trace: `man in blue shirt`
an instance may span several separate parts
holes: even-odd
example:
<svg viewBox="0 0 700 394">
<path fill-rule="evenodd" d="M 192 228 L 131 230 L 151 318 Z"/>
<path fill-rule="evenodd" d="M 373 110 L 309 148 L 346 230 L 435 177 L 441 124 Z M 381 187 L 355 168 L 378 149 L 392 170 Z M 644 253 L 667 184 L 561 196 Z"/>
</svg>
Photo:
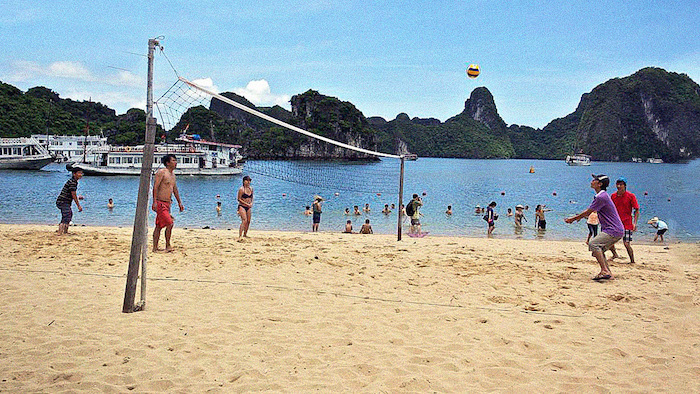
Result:
<svg viewBox="0 0 700 394">
<path fill-rule="evenodd" d="M 591 188 L 595 190 L 596 194 L 591 204 L 588 209 L 575 216 L 565 219 L 565 223 L 571 223 L 586 217 L 595 210 L 597 212 L 601 229 L 598 235 L 589 241 L 589 249 L 600 265 L 601 272 L 592 279 L 597 281 L 611 279 L 613 277 L 603 252 L 608 249 L 623 237 L 624 233 L 624 227 L 614 204 L 606 190 L 609 185 L 610 181 L 608 176 L 601 174 L 599 175 L 592 175 Z"/>
</svg>

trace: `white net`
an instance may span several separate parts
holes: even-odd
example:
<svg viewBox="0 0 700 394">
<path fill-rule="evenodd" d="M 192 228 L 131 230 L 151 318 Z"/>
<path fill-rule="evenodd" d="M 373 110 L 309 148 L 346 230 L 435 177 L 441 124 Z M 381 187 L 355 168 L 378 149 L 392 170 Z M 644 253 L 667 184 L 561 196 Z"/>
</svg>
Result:
<svg viewBox="0 0 700 394">
<path fill-rule="evenodd" d="M 366 149 L 310 132 L 261 111 L 274 113 L 274 109 L 254 109 L 223 95 L 208 90 L 180 77 L 155 104 L 160 123 L 170 136 L 176 136 L 183 132 L 200 134 L 204 138 L 243 145 L 242 154 L 247 157 L 243 169 L 244 173 L 253 173 L 295 183 L 314 186 L 328 190 L 342 190 L 369 193 L 398 193 L 399 183 L 399 156 Z M 290 121 L 298 120 L 287 113 Z"/>
</svg>

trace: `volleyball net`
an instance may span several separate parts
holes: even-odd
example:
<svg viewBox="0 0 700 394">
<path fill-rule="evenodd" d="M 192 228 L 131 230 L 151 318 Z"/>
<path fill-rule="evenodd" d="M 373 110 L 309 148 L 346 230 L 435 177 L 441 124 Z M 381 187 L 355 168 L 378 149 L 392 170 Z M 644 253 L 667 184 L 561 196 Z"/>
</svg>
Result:
<svg viewBox="0 0 700 394">
<path fill-rule="evenodd" d="M 344 136 L 347 141 L 339 141 L 304 129 L 289 122 L 305 123 L 303 117 L 287 114 L 288 122 L 269 115 L 270 109 L 256 109 L 180 77 L 154 104 L 161 124 L 172 135 L 185 132 L 201 134 L 203 139 L 225 139 L 221 142 L 242 144 L 241 152 L 244 157 L 243 172 L 270 177 L 293 183 L 311 186 L 332 192 L 339 191 L 349 191 L 361 193 L 373 193 L 400 194 L 401 172 L 401 156 L 366 149 L 355 145 L 371 145 L 371 141 L 357 140 L 364 134 L 368 140 L 373 137 L 358 131 L 334 134 Z M 339 125 L 344 119 L 336 119 Z"/>
</svg>

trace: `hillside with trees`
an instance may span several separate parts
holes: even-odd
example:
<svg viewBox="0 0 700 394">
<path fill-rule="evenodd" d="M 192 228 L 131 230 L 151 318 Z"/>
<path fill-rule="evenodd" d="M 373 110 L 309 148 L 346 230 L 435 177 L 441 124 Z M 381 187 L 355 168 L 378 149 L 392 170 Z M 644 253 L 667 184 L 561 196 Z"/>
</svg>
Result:
<svg viewBox="0 0 700 394">
<path fill-rule="evenodd" d="M 506 125 L 499 115 L 492 95 L 486 87 L 475 88 L 466 102 L 462 112 L 443 122 L 433 118 L 412 118 L 403 113 L 388 121 L 379 117 L 366 118 L 354 105 L 312 90 L 291 97 L 291 112 L 279 106 L 258 108 L 241 96 L 228 92 L 224 96 L 276 118 L 319 135 L 362 148 L 390 153 L 415 153 L 423 157 L 560 159 L 573 152 L 584 152 L 601 161 L 628 161 L 632 158 L 661 158 L 668 163 L 700 157 L 700 87 L 686 75 L 666 71 L 659 68 L 645 68 L 627 77 L 611 79 L 583 95 L 575 111 L 538 129 L 523 125 Z M 135 108 L 122 115 L 99 103 L 59 98 L 58 94 L 45 87 L 31 88 L 25 93 L 11 85 L 0 82 L 0 136 L 7 137 L 44 133 L 74 135 L 84 133 L 89 122 L 90 133 L 107 135 L 109 143 L 128 145 L 142 144 L 145 132 L 145 112 Z M 243 155 L 252 158 L 360 159 L 364 156 L 339 150 L 277 126 L 215 99 L 208 108 L 200 106 L 189 109 L 171 131 L 157 130 L 171 142 L 184 130 L 211 140 L 243 145 Z"/>
</svg>

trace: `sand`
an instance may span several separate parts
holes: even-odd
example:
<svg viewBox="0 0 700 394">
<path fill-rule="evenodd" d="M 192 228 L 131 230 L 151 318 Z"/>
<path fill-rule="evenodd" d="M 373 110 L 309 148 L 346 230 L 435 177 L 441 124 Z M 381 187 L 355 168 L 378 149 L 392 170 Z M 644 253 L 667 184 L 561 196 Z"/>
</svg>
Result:
<svg viewBox="0 0 700 394">
<path fill-rule="evenodd" d="M 174 253 L 150 254 L 146 311 L 121 314 L 131 239 L 131 228 L 71 227 L 72 236 L 54 236 L 54 226 L 0 225 L 0 391 L 21 392 L 99 391 L 110 392 L 312 392 L 648 392 L 700 392 L 700 244 L 635 245 L 637 264 L 613 263 L 614 280 L 600 283 L 591 280 L 598 268 L 582 242 L 443 237 L 409 238 L 397 243 L 395 236 L 250 231 L 251 238 L 237 242 L 237 231 L 174 229 Z"/>
</svg>

